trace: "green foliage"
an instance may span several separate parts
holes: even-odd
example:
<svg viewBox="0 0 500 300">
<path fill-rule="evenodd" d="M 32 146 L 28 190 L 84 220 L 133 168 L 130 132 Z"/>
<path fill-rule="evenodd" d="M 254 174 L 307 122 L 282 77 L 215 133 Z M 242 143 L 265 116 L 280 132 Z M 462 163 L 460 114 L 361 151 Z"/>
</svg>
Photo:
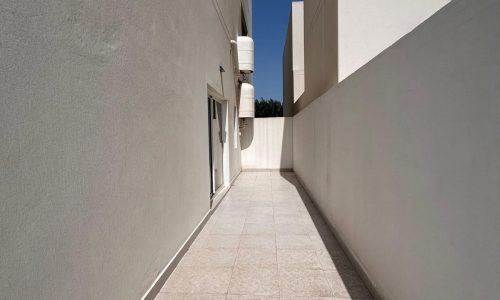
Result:
<svg viewBox="0 0 500 300">
<path fill-rule="evenodd" d="M 283 117 L 283 107 L 281 102 L 277 100 L 271 99 L 267 99 L 259 98 L 261 99 L 256 99 L 255 106 L 255 117 L 258 118 L 279 117 Z"/>
</svg>

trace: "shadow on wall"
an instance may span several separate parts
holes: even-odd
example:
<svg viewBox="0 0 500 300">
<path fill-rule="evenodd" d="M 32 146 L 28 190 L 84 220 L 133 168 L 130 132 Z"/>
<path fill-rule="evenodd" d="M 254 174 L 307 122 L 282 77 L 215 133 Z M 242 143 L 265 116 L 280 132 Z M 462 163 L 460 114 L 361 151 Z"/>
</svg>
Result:
<svg viewBox="0 0 500 300">
<path fill-rule="evenodd" d="M 304 91 L 297 101 L 293 102 L 293 94 L 294 86 L 286 87 L 291 98 L 285 103 L 293 107 L 293 115 L 296 115 L 333 86 L 339 83 L 339 71 L 338 16 L 338 0 L 330 0 L 326 1 L 305 1 L 304 4 L 304 62 L 307 70 L 304 75 Z"/>
<path fill-rule="evenodd" d="M 245 120 L 245 127 L 242 131 L 241 143 L 242 153 L 242 168 L 248 170 L 291 170 L 293 166 L 292 141 L 292 118 L 276 117 L 278 118 L 263 118 L 249 119 Z"/>
<path fill-rule="evenodd" d="M 284 118 L 284 123 L 283 132 L 281 138 L 282 143 L 281 144 L 280 166 L 280 170 L 293 170 L 293 131 L 292 133 L 293 127 L 293 117 Z"/>
<path fill-rule="evenodd" d="M 241 145 L 241 149 L 242 151 L 247 149 L 251 146 L 254 136 L 254 119 L 252 118 L 246 118 L 241 120 L 241 121 L 244 126 L 242 130 L 241 128 L 241 142 L 240 140 Z"/>
</svg>

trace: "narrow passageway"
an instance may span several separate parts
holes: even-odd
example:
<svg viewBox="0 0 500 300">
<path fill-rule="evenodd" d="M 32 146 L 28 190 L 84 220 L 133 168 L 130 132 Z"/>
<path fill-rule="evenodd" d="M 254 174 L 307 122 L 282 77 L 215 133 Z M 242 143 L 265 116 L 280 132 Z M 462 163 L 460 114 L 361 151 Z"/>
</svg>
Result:
<svg viewBox="0 0 500 300">
<path fill-rule="evenodd" d="M 224 199 L 165 284 L 156 299 L 288 299 L 292 298 L 309 299 L 371 299 L 370 294 L 326 224 L 306 194 L 293 173 L 265 172 L 242 172 Z"/>
</svg>

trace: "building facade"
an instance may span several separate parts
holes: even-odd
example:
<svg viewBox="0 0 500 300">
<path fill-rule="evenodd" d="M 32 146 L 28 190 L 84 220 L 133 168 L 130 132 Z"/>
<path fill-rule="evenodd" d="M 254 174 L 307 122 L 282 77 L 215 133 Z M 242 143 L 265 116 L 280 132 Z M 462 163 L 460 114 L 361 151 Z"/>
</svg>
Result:
<svg viewBox="0 0 500 300">
<path fill-rule="evenodd" d="M 144 3 L 133 1 L 105 1 L 23 2 L 1 1 L 0 6 L 0 94 L 2 108 L 0 112 L 1 135 L 0 206 L 0 299 L 139 299 L 147 292 L 191 234 L 241 170 L 238 115 L 241 81 L 245 81 L 239 69 L 235 43 L 239 36 L 252 36 L 251 0 L 184 1 L 170 0 Z"/>
<path fill-rule="evenodd" d="M 334 299 L 500 299 L 500 155 L 500 1 L 496 0 L 386 0 L 307 0 L 302 4 L 293 3 L 283 62 L 289 118 L 254 119 L 252 4 L 250 0 L 72 1 L 2 1 L 0 5 L 0 299 L 258 299 L 263 298 Z M 300 12 L 303 4 L 303 44 L 300 48 Z M 241 173 L 242 168 L 259 170 Z"/>
<path fill-rule="evenodd" d="M 303 3 L 304 19 L 290 17 L 289 36 L 297 31 L 296 26 L 303 22 L 304 43 L 286 43 L 284 51 L 284 110 L 296 114 L 332 87 L 342 81 L 400 39 L 449 2 L 449 0 L 427 0 L 423 1 L 399 0 L 367 1 L 331 0 L 305 0 Z M 299 98 L 294 97 L 293 102 L 289 91 L 293 90 L 293 84 L 286 72 L 291 69 L 295 68 L 295 61 L 288 59 L 287 53 L 297 53 L 304 52 L 304 70 L 303 79 L 305 83 L 305 87 Z M 304 47 L 297 50 L 292 47 Z M 293 6 L 299 5 L 293 2 Z"/>
</svg>

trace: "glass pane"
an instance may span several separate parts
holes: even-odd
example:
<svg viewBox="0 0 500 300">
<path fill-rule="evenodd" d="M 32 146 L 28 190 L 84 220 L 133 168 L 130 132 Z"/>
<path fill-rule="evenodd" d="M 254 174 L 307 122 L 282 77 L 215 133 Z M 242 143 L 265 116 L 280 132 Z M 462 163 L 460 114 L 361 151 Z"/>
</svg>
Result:
<svg viewBox="0 0 500 300">
<path fill-rule="evenodd" d="M 214 107 L 212 122 L 212 150 L 213 158 L 212 156 L 213 164 L 213 170 L 214 186 L 216 191 L 223 183 L 223 142 L 223 125 L 222 106 L 218 101 L 213 100 L 213 109 Z"/>
</svg>

